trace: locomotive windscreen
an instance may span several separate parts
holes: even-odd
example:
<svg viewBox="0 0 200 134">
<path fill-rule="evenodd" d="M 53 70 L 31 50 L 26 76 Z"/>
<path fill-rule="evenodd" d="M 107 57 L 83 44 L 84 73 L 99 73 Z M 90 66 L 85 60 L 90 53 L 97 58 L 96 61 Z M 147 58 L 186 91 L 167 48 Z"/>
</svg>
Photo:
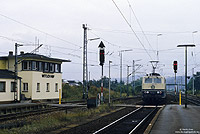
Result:
<svg viewBox="0 0 200 134">
<path fill-rule="evenodd" d="M 161 78 L 154 78 L 154 83 L 161 83 Z"/>
<path fill-rule="evenodd" d="M 145 83 L 152 83 L 152 78 L 146 78 L 145 81 Z"/>
<path fill-rule="evenodd" d="M 145 83 L 161 83 L 161 78 L 145 78 Z"/>
</svg>

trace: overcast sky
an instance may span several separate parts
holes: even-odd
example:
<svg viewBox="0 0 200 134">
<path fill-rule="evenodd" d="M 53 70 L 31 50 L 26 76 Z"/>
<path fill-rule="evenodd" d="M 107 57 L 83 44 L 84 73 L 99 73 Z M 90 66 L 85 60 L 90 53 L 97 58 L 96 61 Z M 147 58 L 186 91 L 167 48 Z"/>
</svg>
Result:
<svg viewBox="0 0 200 134">
<path fill-rule="evenodd" d="M 82 61 L 83 31 L 82 24 L 87 24 L 88 28 L 88 39 L 99 37 L 102 39 L 88 42 L 88 67 L 91 75 L 89 79 L 100 79 L 101 69 L 99 65 L 98 54 L 98 45 L 102 40 L 106 47 L 106 61 L 104 69 L 104 75 L 108 77 L 108 60 L 113 61 L 111 69 L 111 77 L 115 78 L 119 78 L 119 51 L 124 50 L 133 49 L 131 51 L 123 53 L 123 77 L 126 77 L 126 65 L 132 65 L 133 60 L 142 60 L 135 63 L 143 65 L 136 73 L 143 75 L 152 71 L 150 60 L 157 60 L 156 51 L 159 50 L 159 66 L 157 71 L 165 76 L 174 76 L 172 65 L 174 59 L 178 61 L 178 75 L 184 75 L 184 48 L 177 48 L 178 44 L 196 43 L 196 48 L 188 48 L 188 75 L 191 75 L 192 68 L 195 67 L 195 72 L 199 71 L 200 45 L 200 19 L 199 15 L 200 11 L 200 0 L 114 0 L 114 2 L 111 0 L 16 0 L 0 0 L 0 56 L 6 56 L 10 50 L 14 50 L 14 43 L 20 43 L 27 44 L 19 48 L 20 51 L 30 52 L 36 47 L 30 44 L 35 44 L 36 36 L 39 40 L 39 44 L 43 44 L 38 53 L 43 55 L 50 56 L 54 58 L 69 59 L 73 61 L 70 63 L 63 63 L 62 70 L 64 79 L 72 79 L 82 81 Z"/>
</svg>

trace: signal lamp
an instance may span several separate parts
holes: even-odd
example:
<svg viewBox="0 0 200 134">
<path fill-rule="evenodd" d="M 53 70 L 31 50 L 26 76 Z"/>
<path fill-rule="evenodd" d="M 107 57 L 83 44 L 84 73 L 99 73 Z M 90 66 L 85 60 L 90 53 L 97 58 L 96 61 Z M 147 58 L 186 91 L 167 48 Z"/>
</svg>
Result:
<svg viewBox="0 0 200 134">
<path fill-rule="evenodd" d="M 177 73 L 177 61 L 174 61 L 173 64 L 173 68 L 175 73 Z"/>
</svg>

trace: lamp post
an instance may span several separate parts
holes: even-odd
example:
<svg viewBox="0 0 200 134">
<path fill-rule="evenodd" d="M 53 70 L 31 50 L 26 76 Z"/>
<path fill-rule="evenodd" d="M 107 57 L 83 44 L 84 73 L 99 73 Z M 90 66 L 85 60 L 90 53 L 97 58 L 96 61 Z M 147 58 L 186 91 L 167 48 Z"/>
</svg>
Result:
<svg viewBox="0 0 200 134">
<path fill-rule="evenodd" d="M 128 87 L 129 81 L 129 75 L 132 75 L 130 74 L 129 73 L 129 67 L 132 67 L 128 65 L 127 66 L 127 98 L 129 95 Z"/>
<path fill-rule="evenodd" d="M 158 55 L 159 51 L 158 50 L 158 37 L 163 35 L 161 34 L 157 34 L 157 50 L 156 54 L 157 56 L 157 60 L 159 60 Z"/>
<path fill-rule="evenodd" d="M 195 47 L 195 44 L 185 44 L 183 45 L 179 45 L 176 47 L 185 47 L 185 108 L 187 108 L 187 47 Z"/>
<path fill-rule="evenodd" d="M 192 79 L 193 85 L 192 83 L 193 87 L 193 96 L 194 94 L 194 68 L 196 67 L 192 68 L 192 73 L 193 81 Z M 195 43 L 195 41 L 194 34 L 195 34 L 199 31 L 193 31 L 192 34 L 193 43 Z M 192 53 L 192 57 L 193 56 L 196 54 Z M 196 57 L 194 57 L 195 60 L 194 61 L 196 62 Z"/>
<path fill-rule="evenodd" d="M 88 39 L 88 41 L 91 41 L 101 39 L 99 38 L 91 38 L 93 39 Z"/>
<path fill-rule="evenodd" d="M 89 85 L 90 79 L 90 72 L 89 70 L 89 74 L 87 74 L 87 77 L 89 75 L 89 80 L 88 82 L 88 78 L 85 80 L 87 80 L 86 83 L 86 99 L 88 99 L 88 91 L 90 87 L 90 83 Z M 94 41 L 99 39 L 101 38 L 90 38 L 92 39 L 87 39 L 87 42 L 86 44 L 87 46 L 89 41 Z M 88 73 L 88 64 L 87 65 L 87 72 L 86 73 Z M 87 59 L 86 58 L 86 60 L 87 60 Z M 86 63 L 87 63 L 87 62 L 86 61 Z"/>
<path fill-rule="evenodd" d="M 135 89 L 135 76 L 136 72 L 135 67 L 135 65 L 136 67 L 135 62 L 143 60 L 141 59 L 137 60 L 133 60 L 132 74 L 132 85 L 133 83 L 132 88 L 132 95 L 134 95 Z"/>
<path fill-rule="evenodd" d="M 110 105 L 110 65 L 112 62 L 113 61 L 109 61 L 109 107 Z"/>
<path fill-rule="evenodd" d="M 14 96 L 14 101 L 16 102 L 18 98 L 17 90 L 18 78 L 18 56 L 17 55 L 18 51 L 18 47 L 23 46 L 22 44 L 15 43 L 15 66 L 14 64 L 15 68 L 15 71 L 14 69 L 15 75 L 15 80 L 14 84 L 15 82 Z"/>
<path fill-rule="evenodd" d="M 193 44 L 195 42 L 194 38 L 194 34 L 198 32 L 199 31 L 193 31 L 192 34 Z"/>
<path fill-rule="evenodd" d="M 87 39 L 87 31 L 89 28 L 88 29 L 87 24 L 83 24 L 82 27 L 84 29 L 84 33 L 83 38 L 84 36 L 83 41 L 83 99 L 88 99 L 88 69 L 87 54 L 87 45 L 88 41 L 91 41 L 96 40 L 101 38 L 99 38 Z"/>
<path fill-rule="evenodd" d="M 122 54 L 123 52 L 132 51 L 132 49 L 126 49 L 128 50 L 123 50 L 119 51 L 120 59 L 120 99 L 121 97 L 121 89 L 122 85 L 121 87 L 122 81 Z"/>
<path fill-rule="evenodd" d="M 192 86 L 193 84 L 193 96 L 194 94 L 194 68 L 192 68 L 192 72 L 193 82 Z"/>
</svg>

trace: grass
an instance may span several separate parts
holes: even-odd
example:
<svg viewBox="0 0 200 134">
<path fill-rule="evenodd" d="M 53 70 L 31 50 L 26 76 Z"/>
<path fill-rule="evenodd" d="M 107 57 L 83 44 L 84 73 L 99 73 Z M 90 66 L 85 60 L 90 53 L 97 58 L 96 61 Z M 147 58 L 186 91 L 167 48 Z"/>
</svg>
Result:
<svg viewBox="0 0 200 134">
<path fill-rule="evenodd" d="M 107 107 L 109 106 L 105 104 L 103 105 L 102 105 L 97 108 L 93 109 L 89 109 L 85 111 L 81 111 L 65 114 L 67 113 L 52 113 L 51 116 L 47 116 L 41 117 L 36 120 L 32 121 L 32 123 L 19 128 L 15 128 L 9 129 L 0 130 L 0 134 L 26 134 L 41 133 L 54 130 L 55 129 L 57 129 L 66 126 L 66 125 L 75 124 L 78 122 L 83 122 L 87 119 L 89 118 L 96 117 L 100 114 L 102 113 L 106 113 L 111 111 L 110 107 Z"/>
<path fill-rule="evenodd" d="M 81 86 L 69 86 L 68 84 L 64 84 L 66 85 L 63 85 L 63 99 L 61 100 L 66 101 L 81 100 L 82 100 L 82 96 L 83 90 Z M 99 94 L 101 93 L 101 89 L 94 86 L 93 87 L 92 85 L 88 91 L 88 95 L 89 99 L 91 97 L 97 97 L 98 92 Z M 111 94 L 111 98 L 118 98 L 120 97 L 120 93 L 118 92 L 112 91 L 111 89 L 110 96 Z M 104 99 L 108 99 L 109 97 L 109 90 L 106 88 L 104 88 L 103 91 Z M 123 92 L 122 97 L 124 97 L 127 95 L 124 93 Z"/>
<path fill-rule="evenodd" d="M 107 104 L 105 104 L 93 109 L 82 110 L 78 109 L 78 110 L 71 113 L 67 113 L 67 114 L 63 112 L 47 114 L 48 115 L 40 115 L 35 118 L 37 119 L 24 119 L 24 121 L 30 123 L 28 124 L 23 126 L 23 127 L 8 129 L 0 130 L 0 134 L 22 134 L 47 133 L 48 131 L 52 131 L 56 129 L 58 129 L 71 124 L 75 124 L 78 122 L 83 122 L 89 118 L 95 118 L 99 116 L 99 114 L 107 113 L 108 112 L 112 110 Z M 82 100 L 82 87 L 78 86 L 72 86 L 72 87 L 64 83 L 63 88 L 63 101 L 67 101 Z M 88 94 L 89 98 L 92 97 L 97 97 L 97 93 L 101 93 L 101 89 L 93 86 L 91 86 Z M 111 91 L 111 98 L 119 98 L 121 93 L 117 92 Z M 105 88 L 104 89 L 104 99 L 108 99 L 109 94 L 109 90 Z M 126 94 L 122 94 L 122 98 L 126 96 Z"/>
</svg>

